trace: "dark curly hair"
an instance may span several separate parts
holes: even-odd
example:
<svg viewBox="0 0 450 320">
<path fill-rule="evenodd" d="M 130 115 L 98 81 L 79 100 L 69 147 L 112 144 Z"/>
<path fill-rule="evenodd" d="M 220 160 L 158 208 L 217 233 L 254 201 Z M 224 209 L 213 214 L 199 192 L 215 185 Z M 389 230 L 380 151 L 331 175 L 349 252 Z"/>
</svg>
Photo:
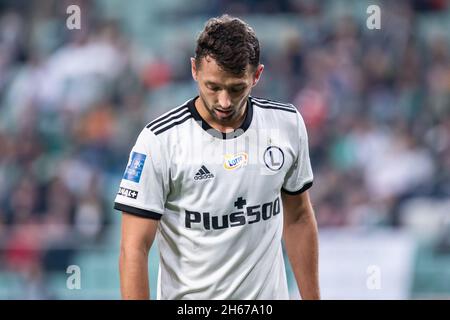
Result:
<svg viewBox="0 0 450 320">
<path fill-rule="evenodd" d="M 254 72 L 259 64 L 260 52 L 259 42 L 253 29 L 246 23 L 240 19 L 225 14 L 220 17 L 212 18 L 207 21 L 204 29 L 200 34 L 197 40 L 195 60 L 197 68 L 199 68 L 202 58 L 208 56 L 214 59 L 221 68 L 226 71 L 238 76 L 243 76 L 249 64 Z"/>
</svg>

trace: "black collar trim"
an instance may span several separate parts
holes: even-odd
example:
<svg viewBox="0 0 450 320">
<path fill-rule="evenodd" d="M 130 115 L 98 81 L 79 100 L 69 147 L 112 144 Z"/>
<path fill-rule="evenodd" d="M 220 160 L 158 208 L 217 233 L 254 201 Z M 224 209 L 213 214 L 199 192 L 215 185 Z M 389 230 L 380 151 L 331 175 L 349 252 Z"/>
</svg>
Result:
<svg viewBox="0 0 450 320">
<path fill-rule="evenodd" d="M 200 115 L 195 106 L 195 100 L 200 97 L 198 96 L 189 101 L 187 105 L 195 121 L 198 122 L 205 131 L 214 137 L 221 139 L 232 139 L 237 137 L 243 134 L 249 127 L 252 121 L 253 115 L 253 107 L 250 98 L 247 99 L 247 108 L 245 118 L 241 126 L 233 131 L 226 133 L 220 131 L 210 126 Z"/>
</svg>

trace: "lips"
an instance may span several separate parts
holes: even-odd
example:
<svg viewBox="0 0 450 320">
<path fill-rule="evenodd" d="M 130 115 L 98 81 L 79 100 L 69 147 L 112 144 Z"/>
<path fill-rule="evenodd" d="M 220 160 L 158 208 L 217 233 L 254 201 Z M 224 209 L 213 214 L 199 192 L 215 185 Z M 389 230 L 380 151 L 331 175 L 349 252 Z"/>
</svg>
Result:
<svg viewBox="0 0 450 320">
<path fill-rule="evenodd" d="M 226 111 L 219 109 L 215 109 L 216 113 L 218 113 L 218 115 L 225 117 L 230 115 L 232 112 L 232 110 L 228 110 Z"/>
</svg>

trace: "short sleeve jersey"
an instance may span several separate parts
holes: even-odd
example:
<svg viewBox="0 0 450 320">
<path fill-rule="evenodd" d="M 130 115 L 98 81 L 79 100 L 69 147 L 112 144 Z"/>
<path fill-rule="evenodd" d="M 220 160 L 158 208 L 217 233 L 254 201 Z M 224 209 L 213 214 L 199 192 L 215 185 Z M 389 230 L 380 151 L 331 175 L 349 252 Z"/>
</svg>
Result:
<svg viewBox="0 0 450 320">
<path fill-rule="evenodd" d="M 202 119 L 195 106 L 196 97 L 164 114 L 146 126 L 140 134 L 133 148 L 115 200 L 115 209 L 150 219 L 160 219 L 157 236 L 160 258 L 157 297 L 161 299 L 289 299 L 282 248 L 283 214 L 281 193 L 298 194 L 310 188 L 314 180 L 309 157 L 307 132 L 301 115 L 293 105 L 249 96 L 247 103 L 245 119 L 240 127 L 231 133 L 222 133 L 212 128 Z"/>
</svg>

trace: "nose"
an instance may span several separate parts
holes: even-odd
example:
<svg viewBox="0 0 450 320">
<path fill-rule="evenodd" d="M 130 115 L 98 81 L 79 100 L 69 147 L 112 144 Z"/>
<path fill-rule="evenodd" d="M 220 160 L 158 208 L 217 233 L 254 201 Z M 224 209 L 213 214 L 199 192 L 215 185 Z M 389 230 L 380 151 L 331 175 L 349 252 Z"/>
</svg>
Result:
<svg viewBox="0 0 450 320">
<path fill-rule="evenodd" d="M 220 107 L 224 110 L 229 109 L 231 105 L 231 100 L 229 95 L 227 91 L 225 90 L 221 90 L 220 94 L 219 92 L 218 100 Z"/>
</svg>

